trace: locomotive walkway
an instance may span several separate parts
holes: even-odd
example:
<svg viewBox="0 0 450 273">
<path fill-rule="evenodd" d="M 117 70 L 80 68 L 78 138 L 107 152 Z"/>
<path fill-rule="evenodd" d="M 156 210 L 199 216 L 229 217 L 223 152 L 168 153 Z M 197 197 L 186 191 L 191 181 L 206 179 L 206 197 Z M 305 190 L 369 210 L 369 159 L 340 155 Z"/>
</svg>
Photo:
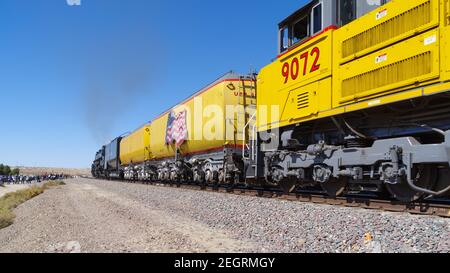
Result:
<svg viewBox="0 0 450 273">
<path fill-rule="evenodd" d="M 52 189 L 25 203 L 15 210 L 17 218 L 14 224 L 0 231 L 0 252 L 191 252 L 450 252 L 450 220 L 445 218 L 342 207 L 279 200 L 173 188 L 85 179 L 66 180 L 67 185 Z"/>
</svg>

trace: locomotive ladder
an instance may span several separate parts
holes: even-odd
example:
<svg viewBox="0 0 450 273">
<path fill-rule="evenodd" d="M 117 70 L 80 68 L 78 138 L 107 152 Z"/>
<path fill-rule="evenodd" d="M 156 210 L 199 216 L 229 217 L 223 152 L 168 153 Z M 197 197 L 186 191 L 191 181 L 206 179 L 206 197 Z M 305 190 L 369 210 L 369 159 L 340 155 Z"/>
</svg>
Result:
<svg viewBox="0 0 450 273">
<path fill-rule="evenodd" d="M 254 168 L 254 173 L 252 173 L 255 178 L 257 174 L 257 144 L 256 121 L 256 114 L 257 116 L 256 105 L 254 111 L 251 117 L 247 121 L 247 111 L 245 111 L 246 122 L 242 132 L 243 145 L 242 146 L 242 157 L 244 162 L 250 162 L 251 168 Z M 257 92 L 256 87 L 256 79 L 253 74 L 251 78 L 252 86 L 254 87 L 255 93 Z M 246 104 L 247 94 L 245 88 L 245 83 L 244 86 L 244 90 L 243 94 L 244 100 L 244 107 L 248 107 L 247 102 Z M 246 174 L 247 178 L 249 176 Z"/>
</svg>

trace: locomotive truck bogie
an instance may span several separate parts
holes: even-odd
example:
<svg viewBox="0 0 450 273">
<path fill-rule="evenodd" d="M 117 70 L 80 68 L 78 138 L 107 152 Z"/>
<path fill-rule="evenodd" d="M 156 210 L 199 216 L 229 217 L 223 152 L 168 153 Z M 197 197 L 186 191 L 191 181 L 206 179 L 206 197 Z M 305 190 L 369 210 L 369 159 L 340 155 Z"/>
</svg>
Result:
<svg viewBox="0 0 450 273">
<path fill-rule="evenodd" d="M 437 196 L 446 193 L 450 188 L 435 188 L 434 183 L 429 183 L 426 187 L 421 188 L 424 181 L 418 181 L 424 173 L 417 173 L 417 167 L 428 165 L 437 166 L 448 168 L 450 161 L 450 131 L 446 131 L 445 136 L 445 142 L 438 144 L 422 144 L 414 138 L 409 137 L 380 140 L 375 141 L 371 147 L 361 148 L 346 148 L 342 146 L 332 146 L 321 143 L 310 145 L 306 150 L 293 152 L 289 151 L 269 152 L 265 154 L 267 159 L 265 164 L 266 176 L 269 182 L 275 181 L 281 185 L 291 182 L 293 178 L 299 186 L 313 182 L 319 185 L 338 183 L 342 178 L 346 178 L 356 183 L 360 183 L 364 181 L 371 183 L 375 181 L 385 184 L 392 189 L 396 185 L 406 188 L 414 188 L 414 192 Z M 423 195 L 411 195 L 411 191 L 407 191 L 404 197 L 401 192 L 397 192 L 395 196 L 403 201 L 414 201 Z M 337 192 L 342 193 L 342 189 Z"/>
</svg>

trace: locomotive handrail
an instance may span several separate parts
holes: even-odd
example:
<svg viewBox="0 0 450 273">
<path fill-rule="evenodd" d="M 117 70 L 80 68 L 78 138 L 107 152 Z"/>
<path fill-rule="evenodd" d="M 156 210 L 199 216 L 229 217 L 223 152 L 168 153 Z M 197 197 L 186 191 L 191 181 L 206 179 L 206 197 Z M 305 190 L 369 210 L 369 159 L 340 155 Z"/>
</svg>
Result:
<svg viewBox="0 0 450 273">
<path fill-rule="evenodd" d="M 252 153 L 252 160 L 255 161 L 256 161 L 256 155 L 257 153 L 255 152 L 257 148 L 257 144 L 256 131 L 256 124 L 254 124 L 252 130 L 252 146 L 253 144 Z"/>
<path fill-rule="evenodd" d="M 449 25 L 450 25 L 450 0 L 446 0 L 445 2 L 445 6 L 446 18 L 445 17 L 446 21 L 446 24 Z"/>
<path fill-rule="evenodd" d="M 255 120 L 256 115 L 256 111 L 250 118 L 248 122 L 246 124 L 243 129 L 243 144 L 245 145 L 242 145 L 242 155 L 243 159 L 254 159 L 253 156 L 248 157 L 245 156 L 245 152 L 246 148 L 249 149 L 250 149 L 250 145 L 246 143 L 246 129 L 250 127 L 250 123 L 254 120 Z M 256 125 L 253 125 L 252 132 L 252 139 L 254 142 L 255 136 L 255 131 Z M 254 148 L 254 144 L 252 144 L 252 150 L 255 149 Z M 253 155 L 253 151 L 252 152 L 252 156 Z"/>
</svg>

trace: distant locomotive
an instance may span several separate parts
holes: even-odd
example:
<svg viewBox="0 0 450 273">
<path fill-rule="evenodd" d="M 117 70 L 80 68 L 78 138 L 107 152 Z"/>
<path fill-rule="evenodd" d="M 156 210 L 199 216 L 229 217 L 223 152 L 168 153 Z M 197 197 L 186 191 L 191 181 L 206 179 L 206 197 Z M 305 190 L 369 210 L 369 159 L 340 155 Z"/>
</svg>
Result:
<svg viewBox="0 0 450 273">
<path fill-rule="evenodd" d="M 347 193 L 387 193 L 392 197 L 405 202 L 410 202 L 423 198 L 448 194 L 450 186 L 450 52 L 447 48 L 450 43 L 450 2 L 445 0 L 395 0 L 389 1 L 315 0 L 306 5 L 279 24 L 279 54 L 276 60 L 262 69 L 256 79 L 251 75 L 244 76 L 229 74 L 183 103 L 126 137 L 116 139 L 97 153 L 92 170 L 94 177 L 119 178 L 134 180 L 172 182 L 193 182 L 201 184 L 251 185 L 278 187 L 288 192 L 304 188 L 321 191 L 331 196 L 337 196 Z M 226 137 L 220 140 L 189 137 L 176 144 L 166 139 L 175 118 L 187 108 L 191 116 L 185 124 L 184 134 L 196 133 L 195 98 L 203 98 L 202 106 L 217 104 L 223 109 L 229 106 L 242 106 L 244 110 L 238 111 L 231 118 L 222 116 L 221 127 L 232 128 L 234 138 Z M 238 122 L 239 116 L 243 117 L 244 122 Z M 256 107 L 256 112 L 248 111 Z"/>
</svg>

